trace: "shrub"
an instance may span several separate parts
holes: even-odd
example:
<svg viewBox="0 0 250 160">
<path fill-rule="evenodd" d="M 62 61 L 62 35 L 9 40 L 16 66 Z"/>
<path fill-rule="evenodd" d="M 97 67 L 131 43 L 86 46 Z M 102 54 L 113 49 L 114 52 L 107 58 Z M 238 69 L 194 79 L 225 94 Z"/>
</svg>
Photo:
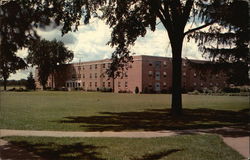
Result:
<svg viewBox="0 0 250 160">
<path fill-rule="evenodd" d="M 112 92 L 112 88 L 101 87 L 100 89 L 99 87 L 99 91 L 102 92 Z"/>
<path fill-rule="evenodd" d="M 235 88 L 227 87 L 223 89 L 223 92 L 230 93 L 240 93 L 240 89 L 239 88 Z"/>
<path fill-rule="evenodd" d="M 139 89 L 136 85 L 135 92 L 137 95 L 139 93 Z"/>
</svg>

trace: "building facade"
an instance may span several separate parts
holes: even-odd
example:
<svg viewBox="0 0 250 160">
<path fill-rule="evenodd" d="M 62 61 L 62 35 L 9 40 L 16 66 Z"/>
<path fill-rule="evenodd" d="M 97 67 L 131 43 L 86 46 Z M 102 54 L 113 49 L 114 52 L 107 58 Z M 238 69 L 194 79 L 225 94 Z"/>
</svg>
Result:
<svg viewBox="0 0 250 160">
<path fill-rule="evenodd" d="M 134 93 L 136 88 L 138 88 L 140 93 L 171 92 L 172 86 L 172 58 L 149 56 L 134 56 L 133 59 L 134 62 L 128 64 L 128 69 L 123 71 L 120 76 L 114 79 L 107 76 L 106 71 L 111 63 L 112 62 L 108 59 L 96 61 L 86 62 L 67 64 L 61 67 L 58 72 L 55 73 L 53 77 L 50 75 L 47 86 L 53 88 L 66 88 L 70 90 L 75 89 L 80 89 L 86 91 L 97 91 L 105 89 L 111 89 L 115 92 L 125 92 Z M 196 69 L 192 68 L 187 62 L 187 60 L 182 59 L 182 85 L 183 91 L 201 90 L 205 88 L 213 89 L 213 87 L 222 88 L 227 87 L 226 81 L 226 77 L 223 73 L 217 74 L 213 74 L 210 72 L 205 75 L 201 76 Z M 39 89 L 40 86 L 37 80 L 37 69 L 35 76 L 36 78 L 37 86 Z M 192 60 L 195 61 L 199 62 L 196 60 Z"/>
</svg>

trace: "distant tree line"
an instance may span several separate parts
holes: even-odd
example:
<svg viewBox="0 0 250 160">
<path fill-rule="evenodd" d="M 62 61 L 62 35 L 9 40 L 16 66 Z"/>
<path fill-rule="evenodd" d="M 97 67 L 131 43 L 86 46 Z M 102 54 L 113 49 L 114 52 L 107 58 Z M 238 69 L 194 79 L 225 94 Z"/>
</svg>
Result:
<svg viewBox="0 0 250 160">
<path fill-rule="evenodd" d="M 12 80 L 8 80 L 5 82 L 4 80 L 0 80 L 0 86 L 4 86 L 6 83 L 6 86 L 10 86 L 14 88 L 10 88 L 12 89 L 19 86 L 20 87 L 25 87 L 26 90 L 34 90 L 36 89 L 35 80 L 33 76 L 32 72 L 30 72 L 27 78 L 28 79 Z"/>
<path fill-rule="evenodd" d="M 7 86 L 25 86 L 27 80 L 25 79 L 22 79 L 18 80 L 7 80 Z M 0 85 L 3 86 L 4 84 L 4 80 L 0 80 Z"/>
</svg>

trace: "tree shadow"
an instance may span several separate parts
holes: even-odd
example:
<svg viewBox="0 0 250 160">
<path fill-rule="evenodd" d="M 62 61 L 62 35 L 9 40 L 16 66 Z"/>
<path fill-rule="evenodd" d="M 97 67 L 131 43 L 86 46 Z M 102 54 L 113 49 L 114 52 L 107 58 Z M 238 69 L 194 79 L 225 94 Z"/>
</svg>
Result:
<svg viewBox="0 0 250 160">
<path fill-rule="evenodd" d="M 86 145 L 82 143 L 77 143 L 69 145 L 60 145 L 56 143 L 45 143 L 41 144 L 37 143 L 36 144 L 27 142 L 28 141 L 10 141 L 11 144 L 20 148 L 24 149 L 37 155 L 41 157 L 42 158 L 52 160 L 74 160 L 78 159 L 91 160 L 106 160 L 102 158 L 100 158 L 100 154 L 95 150 L 97 150 L 104 147 L 99 147 L 91 145 Z M 37 159 L 34 155 L 31 159 Z M 13 155 L 17 154 L 12 152 L 12 156 Z M 14 156 L 18 159 L 19 157 Z"/>
<path fill-rule="evenodd" d="M 230 136 L 244 136 L 249 135 L 249 132 L 246 132 L 249 126 L 249 109 L 245 110 L 237 111 L 233 111 L 217 110 L 201 108 L 199 109 L 183 109 L 183 115 L 176 117 L 170 115 L 170 109 L 153 109 L 147 110 L 140 112 L 101 112 L 102 116 L 92 116 L 88 117 L 80 116 L 74 116 L 64 117 L 64 120 L 59 121 L 59 123 L 78 123 L 87 131 L 122 131 L 141 130 L 148 131 L 171 130 L 176 130 L 199 129 L 203 129 L 225 127 L 232 127 L 236 129 L 229 132 L 231 133 L 220 131 L 220 133 Z"/>
<path fill-rule="evenodd" d="M 180 149 L 172 149 L 165 151 L 156 153 L 148 154 L 143 155 L 141 158 L 134 158 L 130 160 L 157 160 L 170 155 L 171 154 L 176 152 L 183 151 Z"/>
</svg>

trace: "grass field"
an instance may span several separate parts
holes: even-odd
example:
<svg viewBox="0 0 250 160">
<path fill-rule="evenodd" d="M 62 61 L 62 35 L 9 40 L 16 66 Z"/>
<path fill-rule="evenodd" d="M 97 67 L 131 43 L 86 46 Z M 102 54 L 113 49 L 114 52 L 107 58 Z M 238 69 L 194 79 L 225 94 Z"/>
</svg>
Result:
<svg viewBox="0 0 250 160">
<path fill-rule="evenodd" d="M 18 146 L 34 153 L 46 159 L 61 160 L 74 160 L 78 159 L 91 160 L 163 160 L 232 160 L 240 160 L 244 158 L 222 142 L 222 139 L 217 136 L 211 135 L 186 135 L 184 136 L 176 136 L 160 138 L 137 138 L 133 139 L 123 138 L 56 138 L 34 137 L 5 137 L 5 139 Z M 8 148 L 4 151 L 8 152 Z"/>
<path fill-rule="evenodd" d="M 249 101 L 248 97 L 211 96 L 189 95 L 183 95 L 183 101 L 184 113 L 182 117 L 172 117 L 169 113 L 171 96 L 164 94 L 137 94 L 139 95 L 129 94 L 99 93 L 95 92 L 54 92 L 50 91 L 44 92 L 0 92 L 0 128 L 9 129 L 56 130 L 81 131 L 106 131 L 141 130 L 155 130 L 176 129 L 199 128 L 205 128 L 225 126 L 241 126 L 249 124 Z"/>
</svg>

